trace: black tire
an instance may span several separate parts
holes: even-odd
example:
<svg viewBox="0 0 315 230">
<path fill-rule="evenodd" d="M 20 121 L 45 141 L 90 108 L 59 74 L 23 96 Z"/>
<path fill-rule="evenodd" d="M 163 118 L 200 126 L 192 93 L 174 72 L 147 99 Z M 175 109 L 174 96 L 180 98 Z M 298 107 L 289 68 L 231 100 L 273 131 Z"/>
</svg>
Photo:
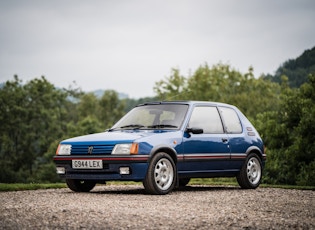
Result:
<svg viewBox="0 0 315 230">
<path fill-rule="evenodd" d="M 186 186 L 189 182 L 190 180 L 190 178 L 180 178 L 179 181 L 179 186 L 182 187 Z"/>
<path fill-rule="evenodd" d="M 260 185 L 262 176 L 262 166 L 261 159 L 254 153 L 250 153 L 252 154 L 249 154 L 244 164 L 241 169 L 240 173 L 236 177 L 239 184 L 241 188 L 246 189 L 255 189 Z"/>
<path fill-rule="evenodd" d="M 175 164 L 173 160 L 167 153 L 161 152 L 153 156 L 148 169 L 147 174 L 143 182 L 146 191 L 151 194 L 158 195 L 163 195 L 168 193 L 172 191 L 176 183 L 177 174 L 176 172 L 176 168 Z"/>
<path fill-rule="evenodd" d="M 77 192 L 88 192 L 94 188 L 96 184 L 96 182 L 92 180 L 80 180 L 70 179 L 66 179 L 66 183 L 67 185 L 72 191 Z"/>
</svg>

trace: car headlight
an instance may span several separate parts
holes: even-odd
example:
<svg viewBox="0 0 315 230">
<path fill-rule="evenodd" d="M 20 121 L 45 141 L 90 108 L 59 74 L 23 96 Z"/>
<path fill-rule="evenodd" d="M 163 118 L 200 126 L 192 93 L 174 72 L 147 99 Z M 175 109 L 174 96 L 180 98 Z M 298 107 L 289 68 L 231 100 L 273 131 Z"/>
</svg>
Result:
<svg viewBox="0 0 315 230">
<path fill-rule="evenodd" d="M 127 144 L 116 144 L 111 154 L 121 154 L 125 155 L 134 154 L 138 154 L 138 144 L 136 143 L 129 143 Z"/>
<path fill-rule="evenodd" d="M 56 152 L 57 155 L 70 155 L 72 146 L 68 144 L 59 144 L 59 145 Z"/>
</svg>

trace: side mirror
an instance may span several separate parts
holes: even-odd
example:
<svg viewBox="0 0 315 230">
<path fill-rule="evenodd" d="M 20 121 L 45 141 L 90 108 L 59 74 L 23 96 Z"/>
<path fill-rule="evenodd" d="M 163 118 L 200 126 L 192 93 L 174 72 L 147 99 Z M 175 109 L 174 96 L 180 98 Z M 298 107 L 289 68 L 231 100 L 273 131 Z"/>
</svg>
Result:
<svg viewBox="0 0 315 230">
<path fill-rule="evenodd" d="M 199 128 L 188 128 L 187 127 L 186 132 L 196 134 L 202 134 L 203 133 L 203 129 Z"/>
</svg>

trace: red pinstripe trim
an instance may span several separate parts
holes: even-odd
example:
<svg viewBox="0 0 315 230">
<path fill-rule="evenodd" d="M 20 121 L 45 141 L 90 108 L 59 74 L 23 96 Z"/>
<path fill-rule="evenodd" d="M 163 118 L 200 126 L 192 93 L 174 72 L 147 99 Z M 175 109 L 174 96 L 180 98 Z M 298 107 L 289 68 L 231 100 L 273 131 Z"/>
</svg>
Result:
<svg viewBox="0 0 315 230">
<path fill-rule="evenodd" d="M 56 156 L 58 157 L 54 157 L 54 160 L 58 161 L 73 160 L 95 160 L 112 161 L 144 161 L 148 160 L 149 156 L 129 156 L 123 157 L 119 156 L 119 157 L 114 156 L 110 157 L 77 157 L 79 156 L 71 157 L 62 157 Z"/>
<path fill-rule="evenodd" d="M 246 158 L 246 154 L 185 154 L 184 157 L 185 160 L 193 160 L 210 159 L 244 159 Z"/>
<path fill-rule="evenodd" d="M 192 156 L 188 156 L 184 158 L 187 159 L 228 159 L 231 157 L 223 156 L 198 156 L 194 157 Z"/>
<path fill-rule="evenodd" d="M 185 160 L 191 160 L 208 159 L 230 159 L 230 154 L 221 154 L 223 155 L 215 154 L 185 154 L 184 157 Z"/>
<path fill-rule="evenodd" d="M 231 154 L 231 159 L 245 159 L 247 157 L 246 154 L 239 155 L 235 155 Z"/>
</svg>

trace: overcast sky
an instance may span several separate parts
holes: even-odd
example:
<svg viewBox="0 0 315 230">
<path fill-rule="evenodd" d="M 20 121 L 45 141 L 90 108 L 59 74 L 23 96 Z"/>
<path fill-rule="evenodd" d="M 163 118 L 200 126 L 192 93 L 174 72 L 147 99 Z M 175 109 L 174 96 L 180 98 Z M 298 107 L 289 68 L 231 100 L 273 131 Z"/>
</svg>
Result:
<svg viewBox="0 0 315 230">
<path fill-rule="evenodd" d="M 166 1 L 136 0 L 79 0 L 29 1 L 4 0 L 0 2 L 0 83 L 12 79 L 16 73 L 24 82 L 44 75 L 56 87 L 67 87 L 75 82 L 83 91 L 92 91 L 98 89 L 111 89 L 127 94 L 132 98 L 136 98 L 154 95 L 153 88 L 156 82 L 170 76 L 171 68 L 178 68 L 185 77 L 194 72 L 200 65 L 207 63 L 211 66 L 220 62 L 229 65 L 244 73 L 252 65 L 256 78 L 263 73 L 273 73 L 286 60 L 298 57 L 305 50 L 315 46 L 315 0 L 171 0 Z"/>
</svg>

